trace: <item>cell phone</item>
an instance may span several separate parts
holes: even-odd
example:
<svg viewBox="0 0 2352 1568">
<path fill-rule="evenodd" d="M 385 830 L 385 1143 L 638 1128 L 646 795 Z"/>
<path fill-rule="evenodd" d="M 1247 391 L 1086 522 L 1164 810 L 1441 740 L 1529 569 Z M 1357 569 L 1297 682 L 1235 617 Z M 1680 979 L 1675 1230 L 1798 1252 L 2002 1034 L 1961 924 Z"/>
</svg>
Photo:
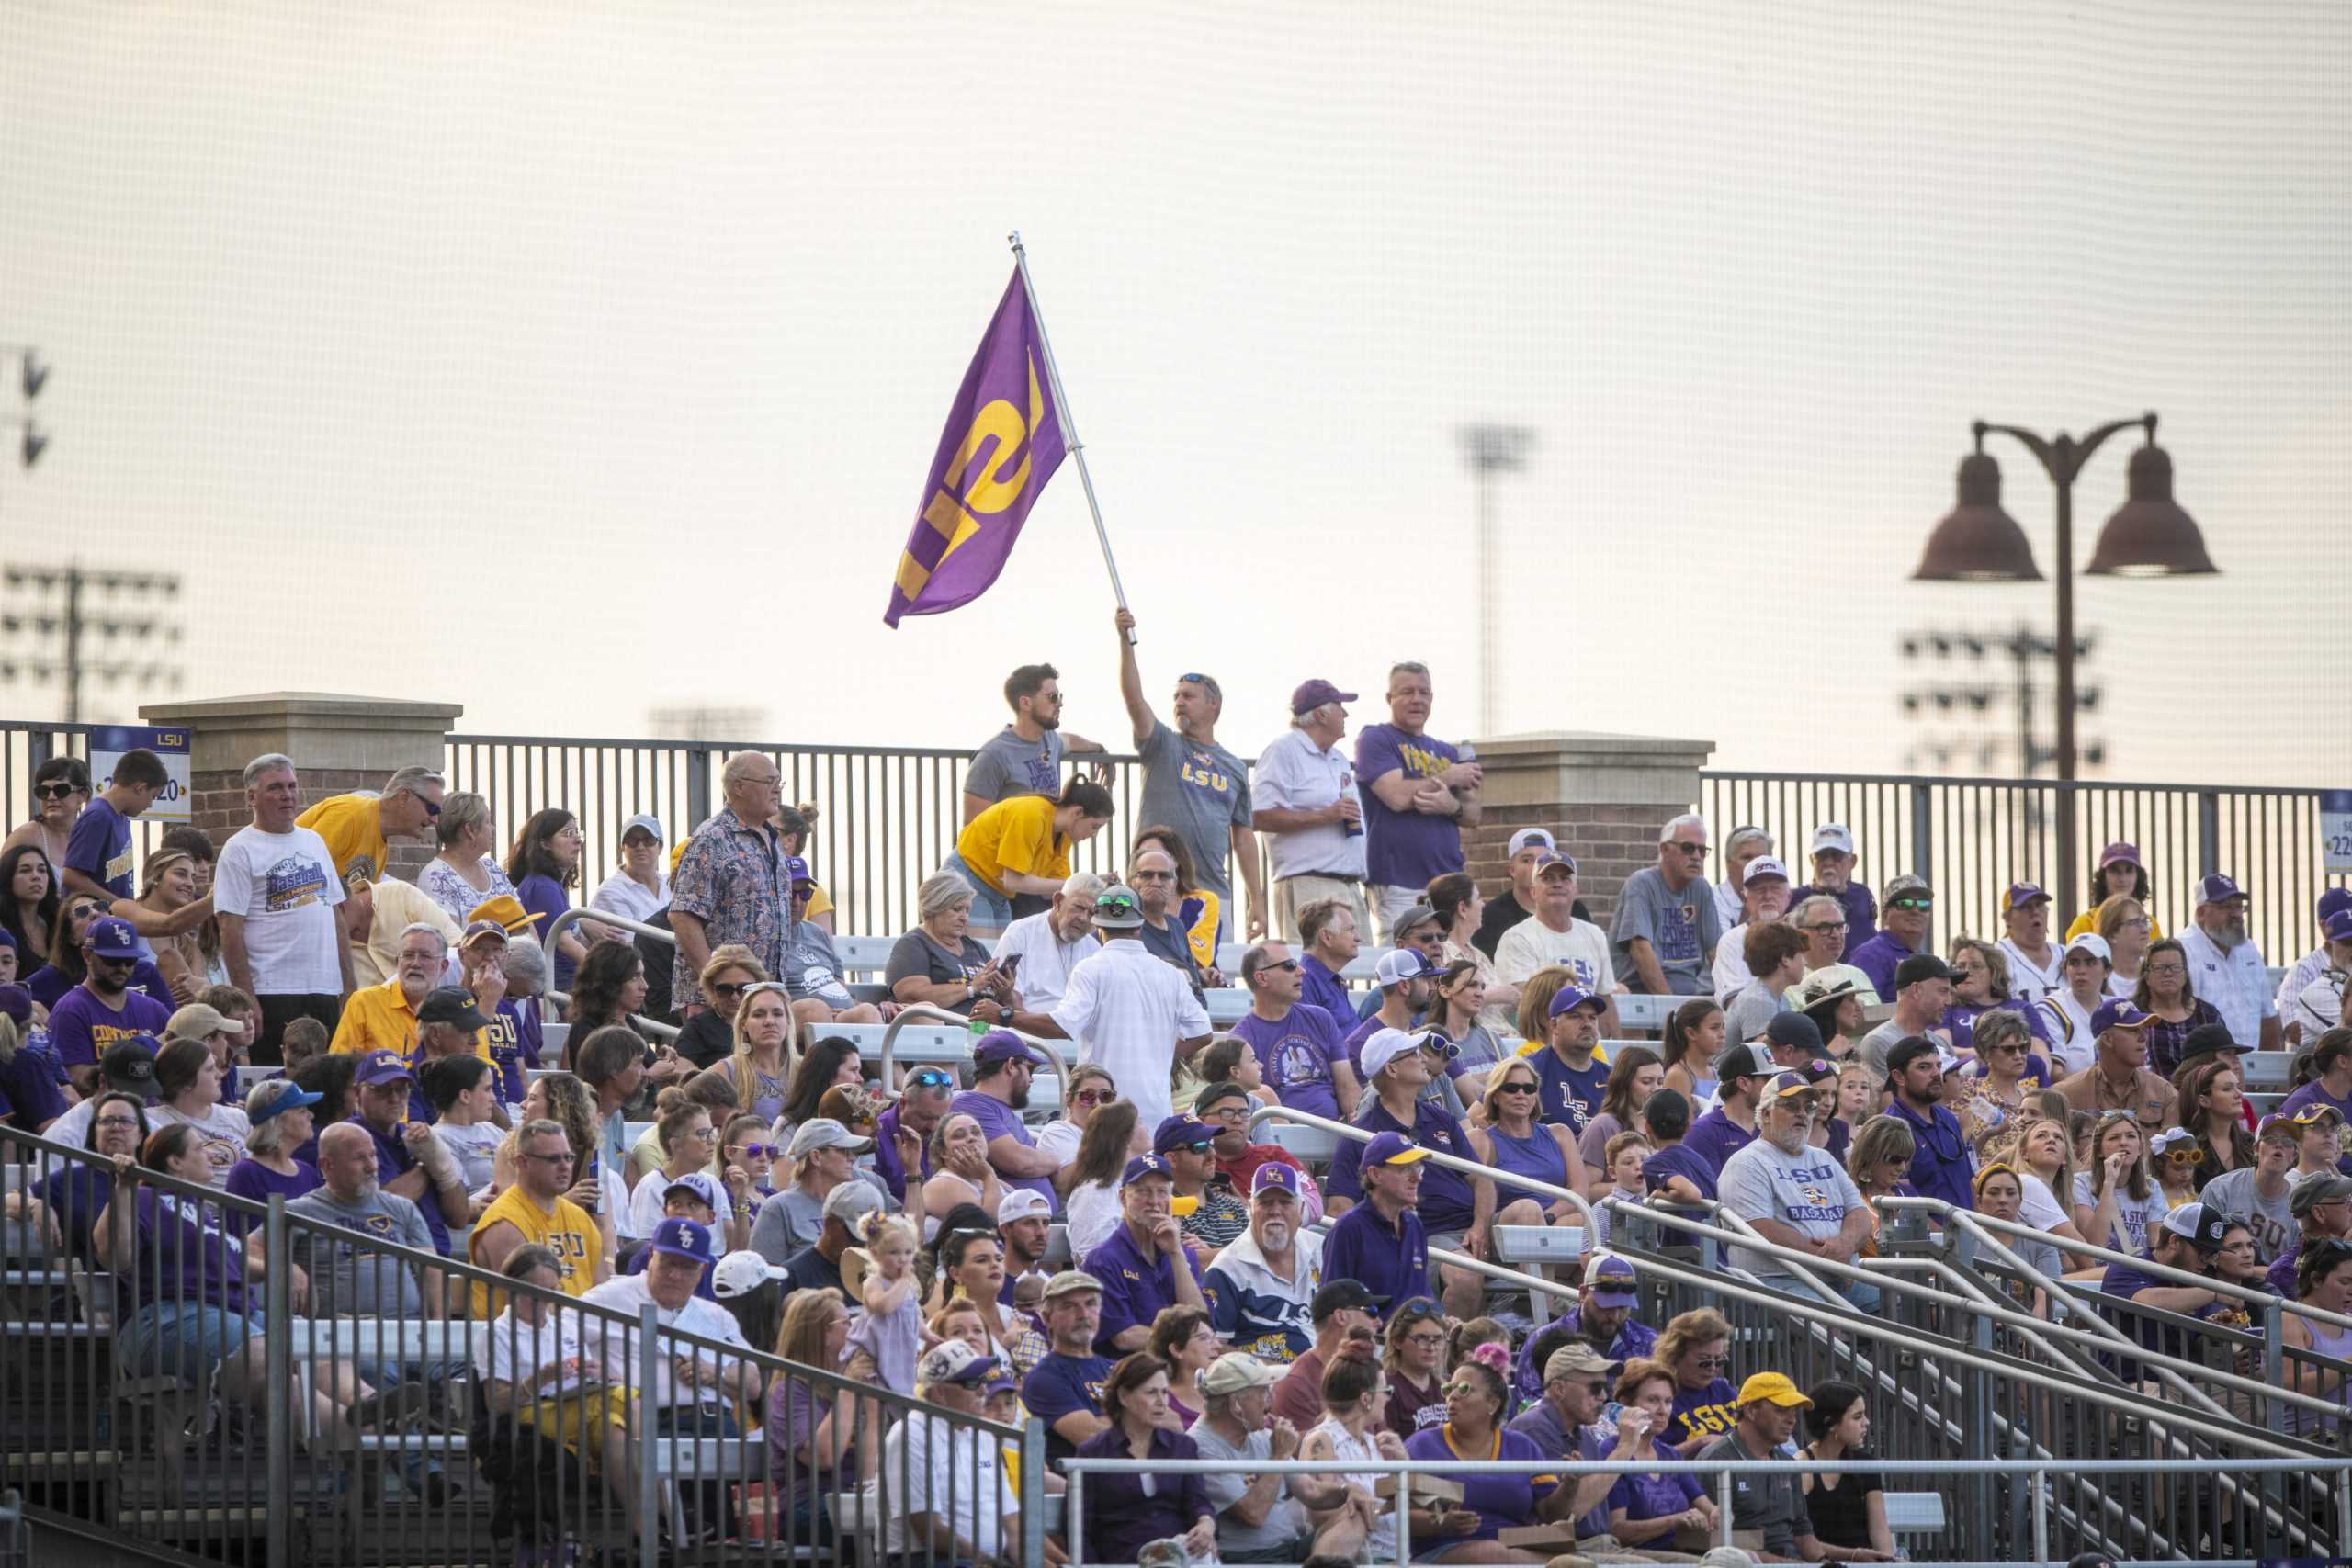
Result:
<svg viewBox="0 0 2352 1568">
<path fill-rule="evenodd" d="M 593 1215 L 598 1211 L 601 1188 L 599 1164 L 596 1156 L 592 1156 L 587 1167 L 586 1175 L 588 1179 L 597 1183 L 597 1188 L 581 1206 L 585 1212 Z"/>
<path fill-rule="evenodd" d="M 1000 975 L 1010 981 L 1017 973 L 1023 955 L 1017 953 L 999 959 L 998 967 Z"/>
</svg>

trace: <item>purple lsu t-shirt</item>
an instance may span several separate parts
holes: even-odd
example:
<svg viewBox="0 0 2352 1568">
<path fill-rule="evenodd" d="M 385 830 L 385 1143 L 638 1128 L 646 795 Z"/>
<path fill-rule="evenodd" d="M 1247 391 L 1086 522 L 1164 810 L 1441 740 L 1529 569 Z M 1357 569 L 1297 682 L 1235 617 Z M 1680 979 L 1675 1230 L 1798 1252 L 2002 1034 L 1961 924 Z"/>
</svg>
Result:
<svg viewBox="0 0 2352 1568">
<path fill-rule="evenodd" d="M 526 1017 L 512 1001 L 498 1002 L 483 1036 L 497 1077 L 503 1104 L 520 1105 L 526 1092 L 525 1067 L 538 1067 L 537 1029 L 526 1032 Z"/>
<path fill-rule="evenodd" d="M 1231 1032 L 1248 1043 L 1258 1056 L 1265 1083 L 1273 1089 L 1284 1105 L 1306 1113 L 1337 1119 L 1340 1116 L 1331 1068 L 1344 1055 L 1340 1037 L 1329 1013 L 1318 1005 L 1300 1001 L 1280 1021 L 1269 1021 L 1250 1013 L 1233 1025 Z"/>
<path fill-rule="evenodd" d="M 50 1035 L 59 1061 L 69 1068 L 95 1064 L 114 1043 L 135 1035 L 161 1036 L 169 1023 L 171 1010 L 136 989 L 125 992 L 120 1010 L 107 1007 L 86 986 L 76 986 L 59 999 L 50 1017 Z"/>
<path fill-rule="evenodd" d="M 322 1179 L 314 1167 L 298 1159 L 295 1174 L 285 1176 L 249 1157 L 239 1161 L 227 1174 L 223 1188 L 229 1194 L 265 1204 L 272 1195 L 281 1195 L 290 1201 L 322 1187 Z"/>
<path fill-rule="evenodd" d="M 136 1192 L 135 1224 L 140 1246 L 139 1266 L 132 1270 L 134 1297 L 141 1303 L 198 1300 L 239 1314 L 248 1310 L 243 1251 L 241 1245 L 232 1258 L 222 1209 L 217 1203 L 189 1200 L 143 1188 Z"/>
<path fill-rule="evenodd" d="M 571 908 L 571 901 L 563 887 L 553 878 L 541 874 L 525 877 L 515 887 L 515 896 L 526 910 L 542 917 L 536 924 L 536 931 L 544 932 L 558 915 Z M 555 989 L 570 992 L 577 964 L 560 953 L 555 955 L 552 985 Z"/>
<path fill-rule="evenodd" d="M 1385 774 L 1401 771 L 1410 780 L 1435 778 L 1460 761 L 1456 748 L 1428 735 L 1409 736 L 1392 724 L 1374 724 L 1360 732 L 1355 756 L 1365 833 L 1367 880 L 1374 884 L 1420 888 L 1436 876 L 1461 871 L 1464 863 L 1457 822 L 1452 818 L 1390 810 L 1370 785 Z"/>
<path fill-rule="evenodd" d="M 985 1139 L 992 1144 L 998 1136 L 1012 1135 L 1023 1146 L 1035 1148 L 1035 1141 L 1018 1112 L 993 1097 L 977 1090 L 966 1090 L 956 1095 L 950 1102 L 949 1114 L 970 1114 L 978 1124 Z M 1060 1208 L 1051 1179 L 1041 1178 L 1015 1179 L 1000 1175 L 1001 1184 L 1038 1193 L 1054 1205 L 1057 1213 Z"/>
</svg>

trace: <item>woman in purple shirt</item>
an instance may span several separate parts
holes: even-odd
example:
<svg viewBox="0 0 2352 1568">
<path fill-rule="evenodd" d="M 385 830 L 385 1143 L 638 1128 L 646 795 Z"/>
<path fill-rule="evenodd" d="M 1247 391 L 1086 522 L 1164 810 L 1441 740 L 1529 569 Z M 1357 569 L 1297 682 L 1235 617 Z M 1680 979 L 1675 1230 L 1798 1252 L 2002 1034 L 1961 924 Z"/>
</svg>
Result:
<svg viewBox="0 0 2352 1568">
<path fill-rule="evenodd" d="M 1626 1547 L 1647 1547 L 1656 1542 L 1669 1550 L 1679 1530 L 1713 1531 L 1717 1506 L 1707 1497 L 1699 1477 L 1688 1472 L 1658 1472 L 1619 1475 L 1606 1500 L 1610 1533 Z M 1677 1461 L 1681 1455 L 1662 1438 L 1671 1421 L 1677 1385 L 1675 1375 L 1657 1360 L 1639 1358 L 1625 1366 L 1616 1387 L 1616 1397 L 1623 1404 L 1643 1410 L 1649 1417 L 1647 1440 L 1654 1458 Z"/>
<path fill-rule="evenodd" d="M 1084 1519 L 1086 1557 L 1102 1562 L 1133 1562 L 1143 1546 L 1163 1538 L 1181 1537 L 1195 1560 L 1216 1551 L 1216 1518 L 1202 1473 L 1179 1474 L 1093 1474 L 1087 1477 Z M 1193 1460 L 1200 1454 L 1192 1438 L 1167 1429 L 1170 1387 L 1167 1364 L 1145 1352 L 1135 1352 L 1115 1364 L 1104 1384 L 1101 1409 L 1111 1424 L 1077 1448 L 1076 1456 L 1126 1459 Z"/>
<path fill-rule="evenodd" d="M 535 926 L 543 935 L 557 916 L 571 908 L 567 889 L 577 882 L 584 838 L 574 815 L 558 807 L 537 811 L 524 823 L 509 851 L 505 871 L 525 910 L 540 916 Z M 553 988 L 569 992 L 576 968 L 587 951 L 576 930 L 557 935 Z"/>
<path fill-rule="evenodd" d="M 121 1334 L 122 1350 L 140 1375 L 152 1376 L 169 1371 L 191 1382 L 250 1341 L 254 1352 L 232 1360 L 222 1371 L 223 1390 L 235 1398 L 258 1382 L 261 1364 L 258 1341 L 265 1325 L 258 1301 L 248 1296 L 247 1282 L 263 1272 L 263 1239 L 257 1227 L 241 1246 L 226 1234 L 223 1209 L 214 1201 L 141 1185 L 136 1175 L 142 1168 L 192 1187 L 206 1187 L 212 1179 L 201 1135 L 183 1122 L 161 1128 L 145 1139 L 137 1165 L 119 1156 L 115 1194 L 93 1228 L 114 1274 L 127 1283 L 130 1316 Z"/>
<path fill-rule="evenodd" d="M 226 1174 L 224 1190 L 232 1195 L 266 1204 L 273 1193 L 291 1201 L 322 1186 L 322 1178 L 313 1165 L 294 1156 L 292 1150 L 311 1143 L 314 1135 L 313 1109 L 323 1098 L 284 1077 L 262 1080 L 248 1094 L 245 1106 L 249 1127 L 245 1155 Z"/>
<path fill-rule="evenodd" d="M 1464 1489 L 1462 1503 L 1446 1509 L 1414 1509 L 1410 1519 L 1413 1540 L 1430 1543 L 1416 1553 L 1418 1559 L 1443 1562 L 1472 1542 L 1490 1543 L 1471 1561 L 1543 1564 L 1547 1556 L 1494 1545 L 1501 1529 L 1566 1520 L 1574 1489 L 1561 1486 L 1557 1475 L 1514 1471 L 1491 1474 L 1456 1473 L 1449 1477 Z M 1408 1457 L 1438 1461 L 1529 1461 L 1549 1458 L 1532 1436 L 1502 1425 L 1509 1410 L 1510 1355 L 1500 1345 L 1477 1346 L 1455 1369 L 1444 1389 L 1447 1416 L 1442 1425 L 1419 1431 L 1405 1440 Z"/>
</svg>

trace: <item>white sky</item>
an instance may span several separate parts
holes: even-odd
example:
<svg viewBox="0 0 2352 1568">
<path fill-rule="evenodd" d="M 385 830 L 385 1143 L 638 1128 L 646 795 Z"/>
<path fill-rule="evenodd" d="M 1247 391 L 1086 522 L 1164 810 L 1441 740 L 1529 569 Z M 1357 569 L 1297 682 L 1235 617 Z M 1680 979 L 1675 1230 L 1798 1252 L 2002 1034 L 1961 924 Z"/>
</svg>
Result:
<svg viewBox="0 0 2352 1568">
<path fill-rule="evenodd" d="M 2320 784 L 2352 781 L 2341 713 L 2352 491 L 2352 6 L 2321 4 L 1656 5 L 392 5 L 244 4 L 0 9 L 0 339 L 37 341 L 58 367 L 38 412 L 55 442 L 36 471 L 0 470 L 0 554 L 178 570 L 193 589 L 187 694 L 295 687 L 461 700 L 469 729 L 639 735 L 656 704 L 764 707 L 774 739 L 971 744 L 1000 722 L 1003 670 L 1042 657 L 1063 667 L 1071 728 L 1121 740 L 1107 593 L 1073 466 L 1055 479 L 991 596 L 890 634 L 878 619 L 948 401 L 1011 265 L 1002 235 L 1021 226 L 1159 689 L 1193 667 L 1224 679 L 1228 742 L 1254 755 L 1306 673 L 1374 693 L 1396 656 L 1436 666 L 1441 733 L 1476 728 L 1473 497 L 1451 431 L 1474 417 L 1534 426 L 1536 461 L 1504 488 L 1501 726 L 1701 734 L 1724 766 L 1894 769 L 1926 728 L 1896 713 L 1900 629 L 2049 616 L 2051 589 L 1908 583 L 1976 416 L 2057 430 L 2154 409 L 2222 578 L 2081 585 L 2112 776 Z M 2021 449 L 1999 447 L 2011 504 L 2050 570 L 2050 489 Z M 2121 495 L 2125 437 L 2078 493 L 2079 558 Z M 53 692 L 0 689 L 11 716 L 56 713 Z"/>
</svg>

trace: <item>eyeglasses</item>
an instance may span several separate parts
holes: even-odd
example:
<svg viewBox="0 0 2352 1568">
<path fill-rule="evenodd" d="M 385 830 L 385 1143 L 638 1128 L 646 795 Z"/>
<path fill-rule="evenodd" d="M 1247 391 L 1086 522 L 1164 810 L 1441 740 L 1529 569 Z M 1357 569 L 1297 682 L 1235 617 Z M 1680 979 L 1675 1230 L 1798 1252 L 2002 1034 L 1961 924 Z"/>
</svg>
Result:
<svg viewBox="0 0 2352 1568">
<path fill-rule="evenodd" d="M 1098 1090 L 1090 1089 L 1080 1091 L 1071 1097 L 1072 1104 L 1090 1105 L 1109 1104 L 1118 1099 L 1115 1090 Z"/>
<path fill-rule="evenodd" d="M 136 1118 L 115 1116 L 95 1118 L 95 1125 L 100 1128 L 110 1129 L 136 1129 L 141 1124 Z"/>
<path fill-rule="evenodd" d="M 736 1146 L 743 1156 L 752 1158 L 774 1158 L 784 1152 L 779 1146 L 766 1144 L 748 1144 Z"/>
<path fill-rule="evenodd" d="M 1823 932 L 1835 931 L 1842 931 L 1849 929 L 1849 922 L 1842 920 L 1808 924 L 1802 929 L 1810 931 Z"/>
<path fill-rule="evenodd" d="M 74 784 L 62 780 L 36 785 L 35 792 L 38 797 L 45 799 L 64 799 L 76 793 Z"/>
<path fill-rule="evenodd" d="M 2149 964 L 2143 972 L 2150 976 L 2170 976 L 2184 975 L 2186 971 L 2186 964 L 2179 963 Z"/>
<path fill-rule="evenodd" d="M 1708 846 L 1702 843 L 1675 843 L 1668 846 L 1683 854 L 1702 856 L 1706 853 Z"/>
<path fill-rule="evenodd" d="M 414 796 L 431 819 L 437 819 L 442 812 L 442 804 L 419 795 Z"/>
<path fill-rule="evenodd" d="M 1281 961 L 1270 961 L 1261 964 L 1253 973 L 1260 973 L 1268 970 L 1279 970 L 1295 972 L 1301 968 L 1300 960 L 1294 958 Z"/>
</svg>

